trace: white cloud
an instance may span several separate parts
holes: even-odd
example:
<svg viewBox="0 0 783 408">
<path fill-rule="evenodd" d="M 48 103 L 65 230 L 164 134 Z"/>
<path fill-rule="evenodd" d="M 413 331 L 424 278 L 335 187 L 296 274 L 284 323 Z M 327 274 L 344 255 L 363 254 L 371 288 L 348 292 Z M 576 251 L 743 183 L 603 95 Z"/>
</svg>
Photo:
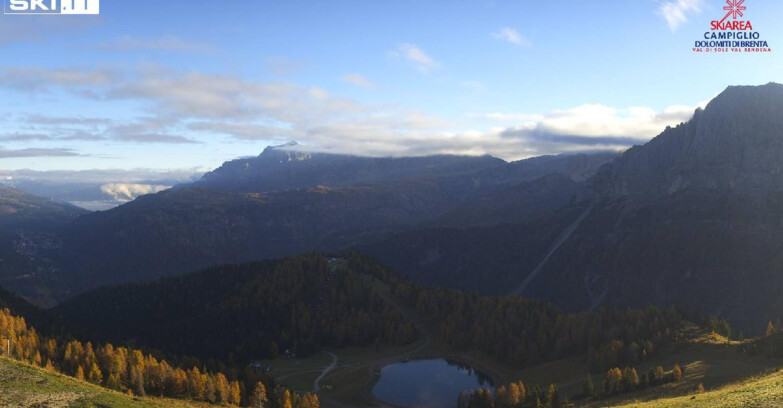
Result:
<svg viewBox="0 0 783 408">
<path fill-rule="evenodd" d="M 170 188 L 171 186 L 160 185 L 142 184 L 113 183 L 102 185 L 100 188 L 102 192 L 110 196 L 114 200 L 120 202 L 126 202 L 131 201 L 140 196 L 159 192 Z"/>
<path fill-rule="evenodd" d="M 102 44 L 103 49 L 114 51 L 140 51 L 195 52 L 210 52 L 215 51 L 213 47 L 209 45 L 186 41 L 174 36 L 166 36 L 158 38 L 140 38 L 129 36 L 123 36 Z"/>
<path fill-rule="evenodd" d="M 53 185 L 74 184 L 82 183 L 87 184 L 149 184 L 164 185 L 175 184 L 192 181 L 202 175 L 201 169 L 186 169 L 164 170 L 138 168 L 140 169 L 94 169 L 75 171 L 66 170 L 44 171 L 38 171 L 26 169 L 22 170 L 0 170 L 0 178 L 6 178 L 23 181 L 34 181 Z"/>
<path fill-rule="evenodd" d="M 689 15 L 700 13 L 704 2 L 703 0 L 672 0 L 663 3 L 658 10 L 658 14 L 666 20 L 669 27 L 672 31 L 676 31 L 680 25 L 688 21 Z"/>
<path fill-rule="evenodd" d="M 659 111 L 646 107 L 615 108 L 599 104 L 588 104 L 568 109 L 539 114 L 488 113 L 483 117 L 501 125 L 499 132 L 503 138 L 516 139 L 532 155 L 559 153 L 573 151 L 606 150 L 623 150 L 633 145 L 642 144 L 660 133 L 668 126 L 675 126 L 690 119 L 697 107 L 703 107 L 703 103 L 696 106 L 675 105 Z"/>
<path fill-rule="evenodd" d="M 521 35 L 516 29 L 509 27 L 503 27 L 498 32 L 492 33 L 492 36 L 498 39 L 506 41 L 518 46 L 525 47 L 529 47 L 533 44 L 529 40 Z"/>
<path fill-rule="evenodd" d="M 260 119 L 273 118 L 284 122 L 299 121 L 308 118 L 323 117 L 343 112 L 362 109 L 360 105 L 350 100 L 332 96 L 326 91 L 317 87 L 303 87 L 284 82 L 259 82 L 249 81 L 235 77 L 191 72 L 145 75 L 138 79 L 120 82 L 101 91 L 107 99 L 138 99 L 153 102 L 155 106 L 154 112 L 177 116 L 216 119 Z"/>
<path fill-rule="evenodd" d="M 265 70 L 269 73 L 279 76 L 288 76 L 297 74 L 308 69 L 310 65 L 309 63 L 305 61 L 292 59 L 280 56 L 265 56 L 262 60 Z"/>
<path fill-rule="evenodd" d="M 297 139 L 299 135 L 292 129 L 280 126 L 274 126 L 253 124 L 232 122 L 197 122 L 189 125 L 191 130 L 202 132 L 206 132 L 229 135 L 237 139 L 248 140 L 274 140 Z"/>
<path fill-rule="evenodd" d="M 427 54 L 420 48 L 417 45 L 408 43 L 398 44 L 395 50 L 390 52 L 392 56 L 405 59 L 420 71 L 426 73 L 438 68 L 440 64 Z"/>
<path fill-rule="evenodd" d="M 45 41 L 51 38 L 61 38 L 69 36 L 76 36 L 97 26 L 102 22 L 101 16 L 87 15 L 81 16 L 77 19 L 63 18 L 53 18 L 47 15 L 30 15 L 23 18 L 17 18 L 20 16 L 4 15 L 0 14 L 0 47 L 18 43 L 40 42 Z"/>
<path fill-rule="evenodd" d="M 687 120 L 695 107 L 673 106 L 661 111 L 645 107 L 612 107 L 594 104 L 547 112 L 496 112 L 468 115 L 447 120 L 389 104 L 365 104 L 335 95 L 322 88 L 295 85 L 287 82 L 261 82 L 230 76 L 168 70 L 137 70 L 114 74 L 115 81 L 93 80 L 99 70 L 77 68 L 79 75 L 58 71 L 54 73 L 44 70 L 34 73 L 39 87 L 66 92 L 86 86 L 96 98 L 92 103 L 109 104 L 132 99 L 148 114 L 134 121 L 103 125 L 98 133 L 114 140 L 175 143 L 208 140 L 211 136 L 242 140 L 258 140 L 266 145 L 294 139 L 311 148 L 336 152 L 376 156 L 393 156 L 439 154 L 491 154 L 508 159 L 567 152 L 611 149 L 620 150 L 645 141 L 661 132 L 666 127 Z M 22 76 L 9 77 L 0 70 L 0 85 L 27 92 L 36 92 L 28 88 L 16 86 L 15 81 L 30 81 Z M 74 154 L 73 150 L 58 152 L 17 152 L 12 154 Z M 46 129 L 37 128 L 25 133 L 47 135 Z M 69 122 L 58 118 L 49 127 Z M 84 126 L 96 126 L 95 121 L 87 120 Z M 78 127 L 79 119 L 69 126 Z"/>
<path fill-rule="evenodd" d="M 349 83 L 362 88 L 369 89 L 374 89 L 378 87 L 374 82 L 363 76 L 359 74 L 347 74 L 342 77 L 342 81 Z"/>
<path fill-rule="evenodd" d="M 0 159 L 26 158 L 39 157 L 74 157 L 85 156 L 71 149 L 65 148 L 37 148 L 15 149 L 5 149 L 0 146 Z"/>
<path fill-rule="evenodd" d="M 0 85 L 20 90 L 49 91 L 51 87 L 61 86 L 68 87 L 70 91 L 84 95 L 83 91 L 92 87 L 102 87 L 111 85 L 120 81 L 117 71 L 109 69 L 58 68 L 54 69 L 35 67 L 26 67 L 24 68 L 6 68 L 0 71 Z"/>
<path fill-rule="evenodd" d="M 678 105 L 667 108 L 660 112 L 648 107 L 631 107 L 619 109 L 599 104 L 587 104 L 564 110 L 557 110 L 543 114 L 524 114 L 490 113 L 485 115 L 486 118 L 501 123 L 515 122 L 517 128 L 528 128 L 555 134 L 568 135 L 576 135 L 586 137 L 623 137 L 645 141 L 660 133 L 667 126 L 674 126 L 691 118 L 696 107 Z"/>
</svg>

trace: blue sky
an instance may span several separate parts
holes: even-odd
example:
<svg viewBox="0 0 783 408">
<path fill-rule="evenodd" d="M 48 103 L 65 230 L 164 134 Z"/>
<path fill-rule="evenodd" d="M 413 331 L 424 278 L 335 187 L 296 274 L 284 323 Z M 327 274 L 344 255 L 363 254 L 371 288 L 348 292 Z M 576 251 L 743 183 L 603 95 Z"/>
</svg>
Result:
<svg viewBox="0 0 783 408">
<path fill-rule="evenodd" d="M 371 155 L 416 155 L 438 153 L 491 154 L 507 159 L 590 150 L 620 150 L 653 137 L 665 127 L 688 119 L 692 112 L 729 85 L 783 82 L 783 66 L 777 46 L 783 43 L 783 3 L 771 0 L 746 0 L 746 17 L 774 50 L 766 54 L 702 54 L 692 52 L 693 43 L 709 30 L 709 21 L 722 19 L 724 0 L 529 1 L 525 0 L 263 1 L 102 0 L 100 16 L 0 16 L 0 171 L 28 169 L 42 171 L 103 169 L 208 170 L 231 158 L 258 154 L 265 146 L 295 139 L 312 149 Z"/>
</svg>

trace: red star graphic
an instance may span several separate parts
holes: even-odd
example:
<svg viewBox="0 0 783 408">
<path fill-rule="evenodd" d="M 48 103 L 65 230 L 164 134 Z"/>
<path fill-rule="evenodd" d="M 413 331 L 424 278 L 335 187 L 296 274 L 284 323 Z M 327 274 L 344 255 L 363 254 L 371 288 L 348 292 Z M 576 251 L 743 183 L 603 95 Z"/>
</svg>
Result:
<svg viewBox="0 0 783 408">
<path fill-rule="evenodd" d="M 742 5 L 746 0 L 726 0 L 727 5 L 722 8 L 727 11 L 726 15 L 721 21 L 721 22 L 725 21 L 728 17 L 732 16 L 735 20 L 739 17 L 744 17 L 743 11 L 747 10 L 747 7 Z"/>
</svg>

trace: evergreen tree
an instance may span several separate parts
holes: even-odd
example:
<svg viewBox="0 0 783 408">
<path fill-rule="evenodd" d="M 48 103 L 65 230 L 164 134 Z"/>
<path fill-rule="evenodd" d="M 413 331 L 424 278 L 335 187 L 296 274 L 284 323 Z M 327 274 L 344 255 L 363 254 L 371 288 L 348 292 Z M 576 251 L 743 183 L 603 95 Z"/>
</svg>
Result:
<svg viewBox="0 0 783 408">
<path fill-rule="evenodd" d="M 769 321 L 766 328 L 765 335 L 768 336 L 772 336 L 776 331 L 775 327 L 772 322 L 773 321 Z"/>
<path fill-rule="evenodd" d="M 506 386 L 501 386 L 496 388 L 494 398 L 494 404 L 495 408 L 509 408 L 512 406 L 509 402 L 509 392 Z"/>
<path fill-rule="evenodd" d="M 595 395 L 595 388 L 594 383 L 592 377 L 590 373 L 588 373 L 587 376 L 585 384 L 583 388 L 583 395 L 587 397 L 591 397 Z"/>
<path fill-rule="evenodd" d="M 463 391 L 459 393 L 458 397 L 457 408 L 469 408 L 470 399 L 472 393 L 471 393 L 467 391 Z"/>
<path fill-rule="evenodd" d="M 547 395 L 547 403 L 550 408 L 560 408 L 560 398 L 558 389 L 555 384 L 550 384 Z"/>
</svg>

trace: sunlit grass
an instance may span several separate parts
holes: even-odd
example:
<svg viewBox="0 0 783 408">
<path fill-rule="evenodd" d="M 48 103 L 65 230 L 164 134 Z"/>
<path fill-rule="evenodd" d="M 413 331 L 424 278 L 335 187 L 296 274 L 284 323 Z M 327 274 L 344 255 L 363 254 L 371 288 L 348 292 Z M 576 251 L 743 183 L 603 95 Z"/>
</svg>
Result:
<svg viewBox="0 0 783 408">
<path fill-rule="evenodd" d="M 160 398 L 140 398 L 116 392 L 60 374 L 48 371 L 16 361 L 0 358 L 0 407 L 39 407 L 62 408 L 204 408 L 210 405 L 188 401 Z"/>
<path fill-rule="evenodd" d="M 777 371 L 771 374 L 750 379 L 713 390 L 708 390 L 703 394 L 698 394 L 695 388 L 690 395 L 673 398 L 667 398 L 646 402 L 637 402 L 614 406 L 620 408 L 628 408 L 632 407 L 643 408 L 672 408 L 679 407 L 706 408 L 741 408 L 764 407 L 775 407 L 783 405 L 783 372 Z"/>
</svg>

